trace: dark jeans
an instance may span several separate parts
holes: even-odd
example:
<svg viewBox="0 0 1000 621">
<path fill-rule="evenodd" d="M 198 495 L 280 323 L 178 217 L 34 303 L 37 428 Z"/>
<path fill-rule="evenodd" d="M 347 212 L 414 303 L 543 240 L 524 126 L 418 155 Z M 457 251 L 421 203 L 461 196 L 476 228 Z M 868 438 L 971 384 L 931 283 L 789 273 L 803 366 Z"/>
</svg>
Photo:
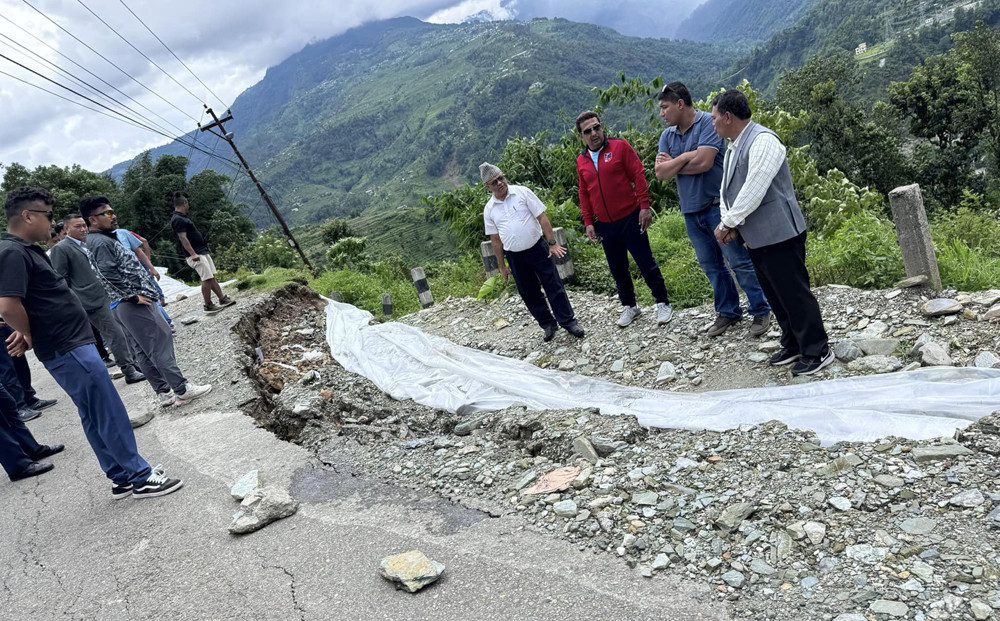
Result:
<svg viewBox="0 0 1000 621">
<path fill-rule="evenodd" d="M 545 328 L 558 324 L 563 327 L 570 326 L 576 323 L 573 310 L 553 260 L 549 255 L 548 244 L 541 238 L 536 245 L 524 251 L 516 252 L 505 251 L 505 255 L 519 293 L 529 311 L 541 327 Z"/>
<path fill-rule="evenodd" d="M 737 318 L 742 316 L 738 290 L 731 274 L 730 268 L 747 296 L 749 314 L 753 316 L 765 315 L 771 310 L 757 277 L 753 264 L 745 246 L 740 240 L 721 246 L 716 239 L 714 232 L 721 220 L 720 208 L 717 203 L 698 212 L 684 214 L 686 229 L 700 265 L 713 287 L 715 312 L 723 316 Z"/>
<path fill-rule="evenodd" d="M 610 271 L 616 283 L 619 298 L 623 306 L 637 306 L 634 286 L 629 268 L 628 255 L 631 255 L 657 303 L 669 303 L 668 295 L 663 277 L 651 251 L 648 235 L 639 228 L 639 208 L 636 208 L 631 214 L 614 222 L 606 223 L 595 220 L 594 226 L 603 246 Z"/>
<path fill-rule="evenodd" d="M 187 381 L 177 366 L 173 338 L 169 327 L 156 306 L 126 302 L 122 302 L 114 310 L 135 355 L 135 362 L 157 394 L 164 394 L 172 391 L 178 396 L 185 394 Z"/>
<path fill-rule="evenodd" d="M 27 360 L 24 356 L 16 357 L 11 357 L 6 350 L 5 341 L 13 333 L 13 329 L 5 324 L 0 326 L 0 382 L 15 400 L 18 409 L 28 407 L 38 401 L 36 394 L 31 384 L 31 375 Z"/>
<path fill-rule="evenodd" d="M 17 408 L 13 397 L 0 384 L 0 463 L 9 477 L 18 475 L 34 461 L 33 457 L 42 449 L 28 429 L 17 417 Z"/>
<path fill-rule="evenodd" d="M 94 345 L 85 345 L 43 362 L 44 366 L 77 406 L 84 432 L 105 474 L 117 485 L 142 484 L 148 479 L 151 469 L 148 463 L 139 455 L 129 417 L 109 374 Z"/>
<path fill-rule="evenodd" d="M 810 288 L 809 277 L 805 262 L 805 250 L 806 232 L 796 237 L 776 244 L 748 250 L 760 282 L 782 332 L 781 346 L 787 350 L 811 357 L 821 357 L 827 352 L 828 338 L 824 327 L 819 305 Z"/>
</svg>

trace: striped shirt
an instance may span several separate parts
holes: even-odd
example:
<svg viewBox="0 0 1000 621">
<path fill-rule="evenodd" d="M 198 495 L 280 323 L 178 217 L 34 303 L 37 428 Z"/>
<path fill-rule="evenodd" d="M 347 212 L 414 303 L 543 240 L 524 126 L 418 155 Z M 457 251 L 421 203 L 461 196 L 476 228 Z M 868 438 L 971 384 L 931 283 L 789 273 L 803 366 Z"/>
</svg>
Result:
<svg viewBox="0 0 1000 621">
<path fill-rule="evenodd" d="M 721 222 L 727 228 L 735 228 L 743 224 L 748 216 L 757 209 L 786 158 L 786 149 L 777 137 L 769 133 L 759 134 L 750 147 L 747 178 L 732 206 L 726 204 L 725 189 L 732 172 L 738 147 L 746 132 L 746 127 L 735 140 L 731 142 L 725 154 L 724 169 L 725 173 L 720 191 L 721 203 Z"/>
</svg>

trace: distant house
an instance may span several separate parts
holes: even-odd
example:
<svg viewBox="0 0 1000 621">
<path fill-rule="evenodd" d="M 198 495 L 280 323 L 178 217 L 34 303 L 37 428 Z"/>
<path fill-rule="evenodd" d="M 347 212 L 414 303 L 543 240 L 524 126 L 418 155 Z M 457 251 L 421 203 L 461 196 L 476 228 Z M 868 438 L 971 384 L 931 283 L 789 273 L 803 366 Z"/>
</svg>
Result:
<svg viewBox="0 0 1000 621">
<path fill-rule="evenodd" d="M 860 55 L 866 53 L 868 49 L 867 42 L 863 42 L 859 44 L 855 50 L 855 55 Z"/>
</svg>

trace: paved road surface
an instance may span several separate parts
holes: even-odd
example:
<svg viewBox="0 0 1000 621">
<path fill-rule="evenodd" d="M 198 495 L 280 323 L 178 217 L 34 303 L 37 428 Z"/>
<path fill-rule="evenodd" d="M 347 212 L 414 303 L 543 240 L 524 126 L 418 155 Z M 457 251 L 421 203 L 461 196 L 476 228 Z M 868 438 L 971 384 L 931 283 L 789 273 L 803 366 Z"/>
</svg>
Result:
<svg viewBox="0 0 1000 621">
<path fill-rule="evenodd" d="M 72 404 L 47 373 L 33 360 L 38 395 L 60 401 L 29 426 L 41 443 L 65 443 L 68 450 L 52 459 L 57 469 L 40 477 L 15 483 L 0 480 L 0 565 L 3 577 L 0 595 L 0 620 L 246 620 L 349 619 L 520 620 L 599 619 L 729 620 L 725 608 L 710 602 L 709 586 L 666 578 L 644 579 L 617 558 L 580 551 L 554 537 L 520 530 L 517 516 L 495 519 L 428 494 L 390 486 L 351 472 L 350 466 L 322 467 L 307 451 L 254 426 L 236 407 L 246 388 L 223 386 L 200 406 L 164 412 L 136 432 L 141 452 L 154 464 L 163 462 L 170 474 L 185 479 L 185 489 L 161 499 L 115 501 L 86 442 Z M 302 505 L 298 514 L 245 537 L 231 537 L 226 530 L 237 504 L 228 494 L 229 485 L 251 468 L 260 468 L 271 483 L 287 486 Z M 379 559 L 417 547 L 448 566 L 444 578 L 415 596 L 397 590 L 375 574 Z M 148 385 L 127 386 L 118 382 L 129 409 L 153 408 Z M 233 321 L 224 315 L 201 322 L 223 322 Z M 232 338 L 222 323 L 216 333 Z M 197 337 L 182 330 L 179 339 Z"/>
</svg>

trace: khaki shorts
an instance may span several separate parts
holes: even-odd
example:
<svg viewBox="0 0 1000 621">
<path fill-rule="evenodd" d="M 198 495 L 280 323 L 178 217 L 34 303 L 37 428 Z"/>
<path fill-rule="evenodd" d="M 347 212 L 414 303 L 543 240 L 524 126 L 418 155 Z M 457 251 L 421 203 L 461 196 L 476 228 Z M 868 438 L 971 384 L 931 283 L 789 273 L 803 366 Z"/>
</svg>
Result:
<svg viewBox="0 0 1000 621">
<path fill-rule="evenodd" d="M 190 257 L 186 258 L 186 264 L 193 269 L 194 269 L 202 281 L 213 279 L 217 271 L 214 263 L 210 255 L 206 254 L 199 255 L 199 260 L 195 261 Z"/>
</svg>

